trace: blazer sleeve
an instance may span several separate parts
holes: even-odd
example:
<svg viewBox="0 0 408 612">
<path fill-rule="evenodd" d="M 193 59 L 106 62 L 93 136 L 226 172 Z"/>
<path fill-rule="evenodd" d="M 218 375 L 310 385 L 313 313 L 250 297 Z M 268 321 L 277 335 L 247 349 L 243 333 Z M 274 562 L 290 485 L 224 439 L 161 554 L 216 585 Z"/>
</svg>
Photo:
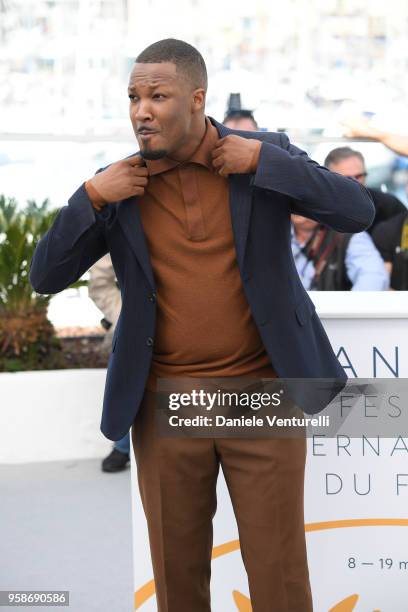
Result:
<svg viewBox="0 0 408 612">
<path fill-rule="evenodd" d="M 291 144 L 286 134 L 280 134 L 280 145 L 262 141 L 257 170 L 252 181 L 253 186 L 270 191 L 278 192 L 289 197 L 291 212 L 316 220 L 339 232 L 360 232 L 370 226 L 374 219 L 375 213 L 374 205 L 368 190 L 357 181 L 331 171 L 309 158 L 306 152 Z"/>
<path fill-rule="evenodd" d="M 29 278 L 32 286 L 37 293 L 44 294 L 53 294 L 64 290 L 77 280 L 97 261 L 109 251 L 105 237 L 105 225 L 115 212 L 114 204 L 108 204 L 99 212 L 95 210 L 83 184 L 59 211 L 52 225 L 36 245 L 30 265 Z"/>
</svg>

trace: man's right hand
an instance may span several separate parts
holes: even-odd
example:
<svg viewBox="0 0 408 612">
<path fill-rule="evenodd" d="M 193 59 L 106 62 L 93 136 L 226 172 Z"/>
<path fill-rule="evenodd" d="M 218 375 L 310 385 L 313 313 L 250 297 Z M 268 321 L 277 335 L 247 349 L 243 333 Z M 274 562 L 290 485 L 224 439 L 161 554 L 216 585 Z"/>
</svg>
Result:
<svg viewBox="0 0 408 612">
<path fill-rule="evenodd" d="M 88 181 L 95 189 L 104 201 L 104 204 L 121 200 L 134 196 L 143 196 L 145 188 L 148 182 L 148 171 L 141 156 L 137 154 L 128 158 L 120 160 L 112 164 L 103 171 L 98 173 Z"/>
</svg>

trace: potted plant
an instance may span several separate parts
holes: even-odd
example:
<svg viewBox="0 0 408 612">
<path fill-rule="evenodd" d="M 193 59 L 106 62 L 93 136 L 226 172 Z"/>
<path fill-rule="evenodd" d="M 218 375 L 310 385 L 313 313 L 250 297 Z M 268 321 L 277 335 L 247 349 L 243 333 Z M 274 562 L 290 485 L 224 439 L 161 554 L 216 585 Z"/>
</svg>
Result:
<svg viewBox="0 0 408 612">
<path fill-rule="evenodd" d="M 0 371 L 7 372 L 26 370 L 58 369 L 66 367 L 60 341 L 56 336 L 54 328 L 48 318 L 47 313 L 51 295 L 39 295 L 33 289 L 29 280 L 29 268 L 36 243 L 47 230 L 57 214 L 57 210 L 50 211 L 48 199 L 38 206 L 35 201 L 30 200 L 24 209 L 19 209 L 15 199 L 0 196 Z M 78 281 L 70 287 L 83 286 L 87 281 Z"/>
</svg>

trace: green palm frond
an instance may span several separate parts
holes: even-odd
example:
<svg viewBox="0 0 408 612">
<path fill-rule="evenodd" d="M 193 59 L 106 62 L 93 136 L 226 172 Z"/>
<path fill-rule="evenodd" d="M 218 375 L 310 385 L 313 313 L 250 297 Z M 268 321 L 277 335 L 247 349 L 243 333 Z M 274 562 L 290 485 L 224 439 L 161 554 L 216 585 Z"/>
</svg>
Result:
<svg viewBox="0 0 408 612">
<path fill-rule="evenodd" d="M 29 281 L 30 264 L 36 244 L 49 228 L 59 210 L 49 210 L 49 201 L 45 200 L 39 205 L 33 200 L 29 200 L 24 209 L 19 209 L 17 203 L 14 198 L 8 198 L 0 195 L 0 310 L 16 311 L 20 312 L 26 308 L 36 304 L 45 306 L 50 300 L 52 296 L 40 296 L 33 289 Z M 80 280 L 70 286 L 74 288 L 87 285 L 87 281 Z"/>
<path fill-rule="evenodd" d="M 53 295 L 40 295 L 35 292 L 29 280 L 30 265 L 36 245 L 40 239 L 46 232 L 58 214 L 58 210 L 49 210 L 49 201 L 45 200 L 39 205 L 33 200 L 29 200 L 23 209 L 19 208 L 15 199 L 0 195 L 0 371 L 13 371 L 29 369 L 42 369 L 64 367 L 60 344 L 53 327 L 47 316 L 48 305 Z M 87 281 L 79 280 L 70 287 L 75 288 L 86 285 Z"/>
</svg>

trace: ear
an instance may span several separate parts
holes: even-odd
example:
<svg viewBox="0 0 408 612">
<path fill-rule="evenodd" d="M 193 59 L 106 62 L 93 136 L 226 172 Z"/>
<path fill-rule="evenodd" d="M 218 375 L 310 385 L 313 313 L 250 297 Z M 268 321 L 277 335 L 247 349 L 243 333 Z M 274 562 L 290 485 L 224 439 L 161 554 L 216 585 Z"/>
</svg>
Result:
<svg viewBox="0 0 408 612">
<path fill-rule="evenodd" d="M 192 108 L 193 112 L 196 112 L 201 110 L 204 109 L 205 105 L 206 91 L 202 88 L 197 88 L 199 89 L 195 89 L 192 93 Z"/>
</svg>

